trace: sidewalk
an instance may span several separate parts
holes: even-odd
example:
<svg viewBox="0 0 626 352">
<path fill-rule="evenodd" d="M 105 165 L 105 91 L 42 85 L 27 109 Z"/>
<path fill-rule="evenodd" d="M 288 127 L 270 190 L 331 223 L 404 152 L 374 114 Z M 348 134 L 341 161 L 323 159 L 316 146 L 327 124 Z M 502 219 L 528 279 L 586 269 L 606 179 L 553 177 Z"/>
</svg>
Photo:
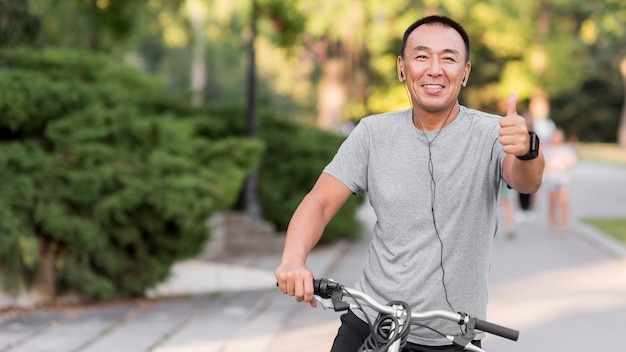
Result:
<svg viewBox="0 0 626 352">
<path fill-rule="evenodd" d="M 547 230 L 545 202 L 540 204 L 540 220 L 532 224 L 519 224 L 524 234 L 513 242 L 497 241 L 494 252 L 490 291 L 489 319 L 521 330 L 519 342 L 514 342 L 490 336 L 485 341 L 486 350 L 511 352 L 526 351 L 566 351 L 571 352 L 594 351 L 616 351 L 624 349 L 622 338 L 626 325 L 623 318 L 626 314 L 626 246 L 582 223 L 580 219 L 587 217 L 626 217 L 626 189 L 618 186 L 626 181 L 626 167 L 587 163 L 583 163 L 575 170 L 572 186 L 572 216 L 575 220 L 570 239 L 551 236 Z"/>
<path fill-rule="evenodd" d="M 152 292 L 154 299 L 69 309 L 45 309 L 32 314 L 5 315 L 0 322 L 0 351 L 137 352 L 245 352 L 328 351 L 339 323 L 339 313 L 311 308 L 276 291 L 273 271 L 279 260 L 279 253 L 269 255 L 241 258 L 237 262 L 213 263 L 186 261 L 176 266 L 173 278 Z M 493 254 L 490 290 L 489 320 L 521 330 L 520 341 L 514 342 L 489 336 L 483 347 L 488 351 L 525 351 L 548 352 L 617 351 L 626 324 L 626 251 L 623 245 L 577 222 L 570 238 L 558 238 L 548 234 L 541 202 L 536 223 L 518 223 L 518 237 L 510 241 L 501 233 L 496 238 Z M 572 215 L 576 218 L 591 216 L 626 216 L 626 190 L 619 186 L 626 180 L 626 168 L 584 163 L 576 169 L 573 182 Z M 315 249 L 308 263 L 316 275 L 330 277 L 351 286 L 358 277 L 368 244 L 366 240 L 355 243 L 346 243 Z M 363 208 L 362 218 L 371 224 L 374 218 L 370 208 Z"/>
</svg>

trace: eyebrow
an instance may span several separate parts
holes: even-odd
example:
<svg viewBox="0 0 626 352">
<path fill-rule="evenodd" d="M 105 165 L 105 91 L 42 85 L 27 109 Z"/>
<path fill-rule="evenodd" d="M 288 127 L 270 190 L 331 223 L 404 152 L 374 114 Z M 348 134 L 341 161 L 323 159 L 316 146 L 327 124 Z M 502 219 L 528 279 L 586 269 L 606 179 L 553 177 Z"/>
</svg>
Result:
<svg viewBox="0 0 626 352">
<path fill-rule="evenodd" d="M 421 46 L 421 45 L 413 48 L 412 52 L 419 51 L 432 51 L 432 48 L 425 46 Z M 442 52 L 445 53 L 450 53 L 459 56 L 461 55 L 459 51 L 455 49 L 443 49 Z"/>
</svg>

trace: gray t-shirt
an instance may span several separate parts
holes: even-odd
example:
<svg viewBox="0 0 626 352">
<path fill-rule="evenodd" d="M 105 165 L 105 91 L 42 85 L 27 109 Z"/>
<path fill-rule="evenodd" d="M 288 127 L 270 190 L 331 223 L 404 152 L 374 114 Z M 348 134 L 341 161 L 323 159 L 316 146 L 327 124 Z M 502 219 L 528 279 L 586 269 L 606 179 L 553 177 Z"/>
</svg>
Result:
<svg viewBox="0 0 626 352">
<path fill-rule="evenodd" d="M 438 309 L 453 310 L 485 319 L 488 299 L 488 276 L 493 239 L 496 233 L 499 190 L 504 153 L 499 142 L 499 116 L 461 107 L 459 114 L 453 122 L 441 130 L 424 134 L 412 124 L 411 109 L 366 117 L 355 127 L 324 171 L 348 186 L 354 194 L 366 192 L 377 218 L 366 262 L 361 277 L 355 287 L 383 303 L 398 300 L 406 302 L 417 311 Z M 427 345 L 447 345 L 451 342 L 426 328 L 412 327 L 409 342 Z M 446 334 L 458 334 L 460 330 L 456 323 L 437 319 L 423 323 Z M 377 314 L 366 310 L 373 322 Z M 448 299 L 453 308 L 447 303 L 443 279 Z"/>
</svg>

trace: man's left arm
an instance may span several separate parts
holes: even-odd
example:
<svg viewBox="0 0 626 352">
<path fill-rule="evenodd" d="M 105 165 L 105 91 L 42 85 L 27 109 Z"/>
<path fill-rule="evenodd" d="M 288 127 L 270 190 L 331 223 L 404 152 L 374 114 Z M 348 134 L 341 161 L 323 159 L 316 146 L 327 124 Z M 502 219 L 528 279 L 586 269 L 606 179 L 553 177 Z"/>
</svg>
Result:
<svg viewBox="0 0 626 352">
<path fill-rule="evenodd" d="M 506 155 L 504 159 L 502 171 L 504 179 L 510 187 L 521 193 L 528 194 L 535 193 L 541 187 L 544 168 L 545 164 L 545 160 L 540 148 L 538 139 L 529 133 L 525 119 L 516 112 L 517 95 L 513 94 L 507 101 L 507 114 L 500 121 L 500 142 Z"/>
</svg>

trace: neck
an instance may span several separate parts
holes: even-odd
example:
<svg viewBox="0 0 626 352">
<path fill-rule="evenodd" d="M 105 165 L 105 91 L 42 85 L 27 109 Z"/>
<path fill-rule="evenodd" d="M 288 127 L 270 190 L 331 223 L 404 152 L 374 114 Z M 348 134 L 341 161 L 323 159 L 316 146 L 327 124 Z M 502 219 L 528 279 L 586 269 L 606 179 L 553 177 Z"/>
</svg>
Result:
<svg viewBox="0 0 626 352">
<path fill-rule="evenodd" d="M 413 123 L 415 127 L 425 132 L 431 132 L 443 129 L 445 127 L 451 123 L 456 117 L 460 111 L 460 107 L 457 102 L 448 109 L 435 113 L 431 113 L 424 111 L 418 113 L 415 108 L 412 110 L 413 116 Z"/>
</svg>

